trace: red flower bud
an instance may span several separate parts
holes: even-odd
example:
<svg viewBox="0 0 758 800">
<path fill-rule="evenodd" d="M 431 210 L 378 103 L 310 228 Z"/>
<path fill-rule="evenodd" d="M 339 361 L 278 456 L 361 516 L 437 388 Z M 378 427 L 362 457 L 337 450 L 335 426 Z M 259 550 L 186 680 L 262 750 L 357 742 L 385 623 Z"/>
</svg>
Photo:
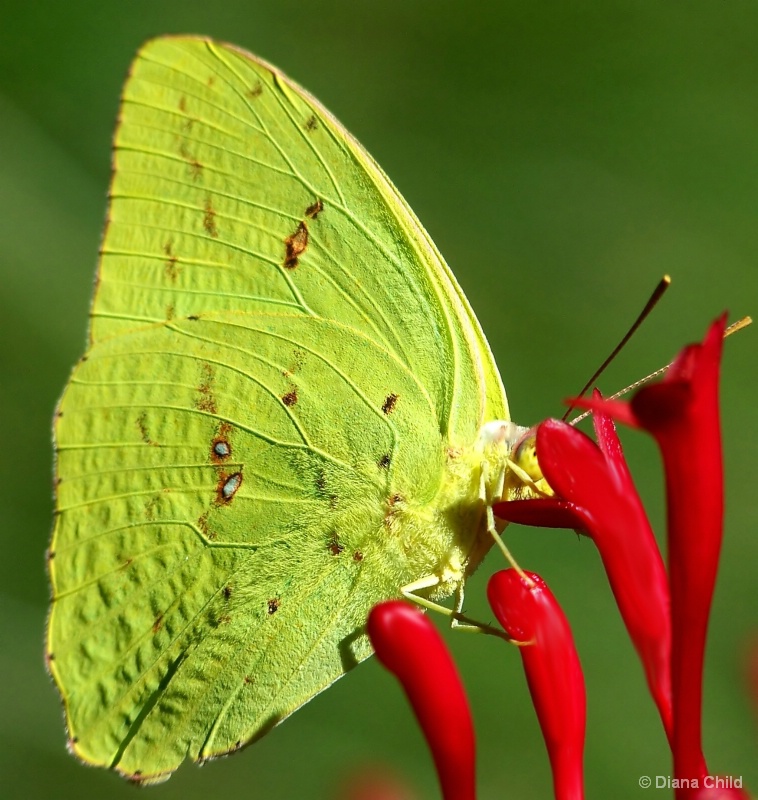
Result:
<svg viewBox="0 0 758 800">
<path fill-rule="evenodd" d="M 554 791 L 557 800 L 581 800 L 584 796 L 582 765 L 586 722 L 586 700 L 583 676 L 568 622 L 555 598 L 541 578 L 534 573 L 525 573 L 532 582 L 524 579 L 513 568 L 493 574 L 489 581 L 487 593 L 493 611 L 508 635 L 523 645 L 519 647 L 528 684 L 546 744 L 553 774 Z"/>
<path fill-rule="evenodd" d="M 370 612 L 367 623 L 367 632 L 379 660 L 400 682 L 407 695 L 431 750 L 437 771 L 444 800 L 475 800 L 475 741 L 473 725 L 467 700 L 461 681 L 452 659 L 437 629 L 422 613 L 404 601 L 388 601 L 376 605 Z"/>
</svg>

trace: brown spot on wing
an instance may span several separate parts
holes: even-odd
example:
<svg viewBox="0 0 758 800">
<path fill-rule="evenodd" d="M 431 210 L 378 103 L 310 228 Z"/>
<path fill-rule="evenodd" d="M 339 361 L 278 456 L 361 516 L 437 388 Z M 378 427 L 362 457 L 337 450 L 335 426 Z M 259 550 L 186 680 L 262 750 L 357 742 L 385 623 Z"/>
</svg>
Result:
<svg viewBox="0 0 758 800">
<path fill-rule="evenodd" d="M 281 399 L 285 406 L 290 407 L 294 405 L 298 402 L 297 388 L 293 386 L 291 390 L 284 395 L 283 395 Z"/>
<path fill-rule="evenodd" d="M 189 175 L 196 181 L 202 177 L 203 166 L 199 160 L 190 152 L 184 143 L 182 143 L 179 149 L 180 154 L 188 166 Z M 190 124 L 188 129 L 191 128 L 192 121 L 188 120 Z M 185 127 L 188 125 L 185 121 Z"/>
<path fill-rule="evenodd" d="M 399 396 L 394 393 L 390 393 L 386 398 L 382 406 L 381 410 L 385 415 L 389 415 L 395 409 Z"/>
<path fill-rule="evenodd" d="M 310 132 L 315 131 L 318 126 L 318 122 L 315 116 L 311 115 L 308 119 L 305 124 L 305 128 Z"/>
<path fill-rule="evenodd" d="M 362 561 L 364 557 L 363 553 L 358 550 L 354 552 L 353 556 L 353 560 L 358 563 Z"/>
<path fill-rule="evenodd" d="M 305 357 L 305 351 L 296 347 L 293 351 L 293 361 L 290 367 L 289 372 L 294 373 L 302 369 L 303 364 Z"/>
<path fill-rule="evenodd" d="M 203 226 L 205 230 L 211 237 L 216 238 L 218 237 L 218 231 L 216 223 L 216 217 L 217 213 L 212 205 L 211 198 L 207 197 L 204 208 Z"/>
<path fill-rule="evenodd" d="M 179 101 L 178 106 L 179 110 L 185 117 L 182 123 L 182 128 L 186 133 L 190 133 L 193 127 L 195 120 L 194 118 L 187 116 L 187 99 L 183 94 Z"/>
<path fill-rule="evenodd" d="M 280 606 L 280 602 L 278 598 L 275 597 L 268 600 L 267 604 L 268 614 L 273 615 L 278 610 Z"/>
<path fill-rule="evenodd" d="M 305 222 L 300 222 L 295 232 L 284 240 L 286 249 L 285 254 L 285 258 L 283 266 L 287 269 L 293 269 L 297 267 L 299 262 L 299 258 L 308 245 L 308 229 Z"/>
<path fill-rule="evenodd" d="M 295 373 L 301 370 L 305 359 L 305 352 L 298 348 L 293 349 L 293 360 L 288 368 L 282 371 L 282 375 L 286 378 L 290 377 Z"/>
<path fill-rule="evenodd" d="M 378 463 L 379 469 L 386 469 L 390 466 L 391 458 L 389 454 L 384 454 L 381 458 Z"/>
<path fill-rule="evenodd" d="M 163 624 L 163 613 L 158 613 L 152 626 L 152 631 L 155 635 L 161 628 Z"/>
<path fill-rule="evenodd" d="M 198 389 L 202 396 L 196 400 L 195 405 L 200 410 L 215 414 L 217 410 L 215 400 L 212 395 L 210 388 L 200 387 Z"/>
<path fill-rule="evenodd" d="M 308 217 L 314 219 L 322 212 L 324 207 L 321 199 L 318 199 L 306 209 L 305 214 Z"/>
<path fill-rule="evenodd" d="M 146 444 L 152 446 L 157 446 L 157 443 L 150 437 L 147 422 L 147 413 L 144 411 L 137 416 L 136 422 L 142 441 Z"/>
<path fill-rule="evenodd" d="M 163 251 L 167 257 L 166 261 L 164 263 L 164 271 L 169 280 L 175 282 L 181 269 L 177 265 L 178 259 L 173 250 L 173 242 L 170 240 L 163 245 Z"/>
<path fill-rule="evenodd" d="M 315 483 L 316 488 L 318 493 L 323 496 L 326 492 L 327 485 L 326 476 L 323 470 L 321 470 L 316 478 Z"/>
<path fill-rule="evenodd" d="M 207 363 L 202 363 L 202 374 L 201 381 L 197 388 L 199 395 L 195 400 L 195 407 L 199 410 L 214 414 L 218 411 L 213 391 L 213 385 L 215 376 L 212 366 Z"/>
<path fill-rule="evenodd" d="M 259 80 L 253 87 L 248 90 L 247 95 L 252 99 L 256 99 L 262 95 L 263 91 L 263 86 Z"/>
<path fill-rule="evenodd" d="M 217 539 L 217 534 L 213 531 L 209 530 L 208 524 L 209 512 L 207 511 L 202 515 L 201 515 L 197 521 L 197 525 L 199 529 L 206 538 L 211 541 Z"/>
<path fill-rule="evenodd" d="M 342 553 L 345 547 L 340 543 L 338 534 L 334 531 L 328 540 L 327 544 L 327 548 L 331 555 L 336 556 Z"/>
<path fill-rule="evenodd" d="M 160 500 L 159 496 L 153 496 L 145 501 L 145 517 L 148 521 L 152 521 L 155 519 L 155 515 L 156 509 Z"/>
</svg>

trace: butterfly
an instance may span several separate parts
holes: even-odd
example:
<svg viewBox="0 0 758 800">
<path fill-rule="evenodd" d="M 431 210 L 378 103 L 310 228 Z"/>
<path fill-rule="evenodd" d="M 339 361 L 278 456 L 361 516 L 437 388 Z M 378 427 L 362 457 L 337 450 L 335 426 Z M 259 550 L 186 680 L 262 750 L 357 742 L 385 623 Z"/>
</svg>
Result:
<svg viewBox="0 0 758 800">
<path fill-rule="evenodd" d="M 166 779 L 186 757 L 200 761 L 233 751 L 263 734 L 372 653 L 363 625 L 374 603 L 416 590 L 427 605 L 457 592 L 492 544 L 485 512 L 489 497 L 503 495 L 507 454 L 521 430 L 510 423 L 505 392 L 489 346 L 462 290 L 417 218 L 373 159 L 315 99 L 272 66 L 233 46 L 202 38 L 166 37 L 150 41 L 138 52 L 124 89 L 114 145 L 113 178 L 91 314 L 88 349 L 71 376 L 55 415 L 56 512 L 48 565 L 53 596 L 47 636 L 47 663 L 62 695 L 72 751 L 86 762 L 111 768 L 140 783 Z"/>
</svg>

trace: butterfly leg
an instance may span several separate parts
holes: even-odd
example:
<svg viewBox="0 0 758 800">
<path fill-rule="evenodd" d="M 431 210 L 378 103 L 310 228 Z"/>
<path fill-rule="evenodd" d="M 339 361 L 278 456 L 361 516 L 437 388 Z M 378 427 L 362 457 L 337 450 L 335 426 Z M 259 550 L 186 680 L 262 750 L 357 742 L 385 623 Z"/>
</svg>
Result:
<svg viewBox="0 0 758 800">
<path fill-rule="evenodd" d="M 501 535 L 496 526 L 493 508 L 493 502 L 502 497 L 505 490 L 506 468 L 514 472 L 521 481 L 539 495 L 545 496 L 545 493 L 538 488 L 532 479 L 525 471 L 509 458 L 499 471 L 493 494 L 494 500 L 489 499 L 487 488 L 489 479 L 489 465 L 487 461 L 482 462 L 480 474 L 480 487 L 479 491 L 480 499 L 486 508 L 487 530 L 506 559 L 522 578 L 531 584 L 531 580 L 527 577 L 504 542 Z"/>
<path fill-rule="evenodd" d="M 496 544 L 499 548 L 506 559 L 519 575 L 523 579 L 530 585 L 534 584 L 523 571 L 502 539 L 501 534 L 497 531 L 494 519 L 494 514 L 492 506 L 488 505 L 486 510 L 487 512 L 487 529 Z"/>
<path fill-rule="evenodd" d="M 513 566 L 521 573 L 521 571 L 512 555 L 503 541 L 496 527 L 492 505 L 492 501 L 489 496 L 488 487 L 490 474 L 489 463 L 483 459 L 480 469 L 479 498 L 486 510 L 487 530 L 509 563 Z M 499 474 L 497 479 L 495 497 L 500 498 L 504 489 L 505 475 L 505 465 Z"/>
<path fill-rule="evenodd" d="M 494 635 L 510 641 L 509 637 L 501 630 L 469 618 L 461 612 L 463 601 L 463 583 L 456 591 L 456 601 L 454 610 L 419 595 L 415 592 L 435 586 L 441 581 L 437 575 L 429 575 L 400 588 L 402 596 L 408 601 L 425 609 L 440 613 L 451 619 L 451 628 L 461 631 Z"/>
</svg>

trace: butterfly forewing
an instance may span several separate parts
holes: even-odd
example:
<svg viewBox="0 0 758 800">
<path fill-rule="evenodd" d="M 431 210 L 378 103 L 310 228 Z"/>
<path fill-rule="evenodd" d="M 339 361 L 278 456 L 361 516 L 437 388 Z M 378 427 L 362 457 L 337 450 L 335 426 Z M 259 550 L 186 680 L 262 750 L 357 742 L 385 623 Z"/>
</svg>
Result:
<svg viewBox="0 0 758 800">
<path fill-rule="evenodd" d="M 463 415 L 471 428 L 480 425 L 484 404 L 475 387 L 482 382 L 482 355 L 472 325 L 439 258 L 382 173 L 321 107 L 280 74 L 238 51 L 203 40 L 169 39 L 151 41 L 138 55 L 125 89 L 116 140 L 109 220 L 104 242 L 91 329 L 93 342 L 138 325 L 215 310 L 291 310 L 324 317 L 352 326 L 381 343 L 407 364 L 433 397 L 442 428 L 446 433 L 450 414 Z M 452 411 L 454 395 L 468 402 Z"/>
</svg>

